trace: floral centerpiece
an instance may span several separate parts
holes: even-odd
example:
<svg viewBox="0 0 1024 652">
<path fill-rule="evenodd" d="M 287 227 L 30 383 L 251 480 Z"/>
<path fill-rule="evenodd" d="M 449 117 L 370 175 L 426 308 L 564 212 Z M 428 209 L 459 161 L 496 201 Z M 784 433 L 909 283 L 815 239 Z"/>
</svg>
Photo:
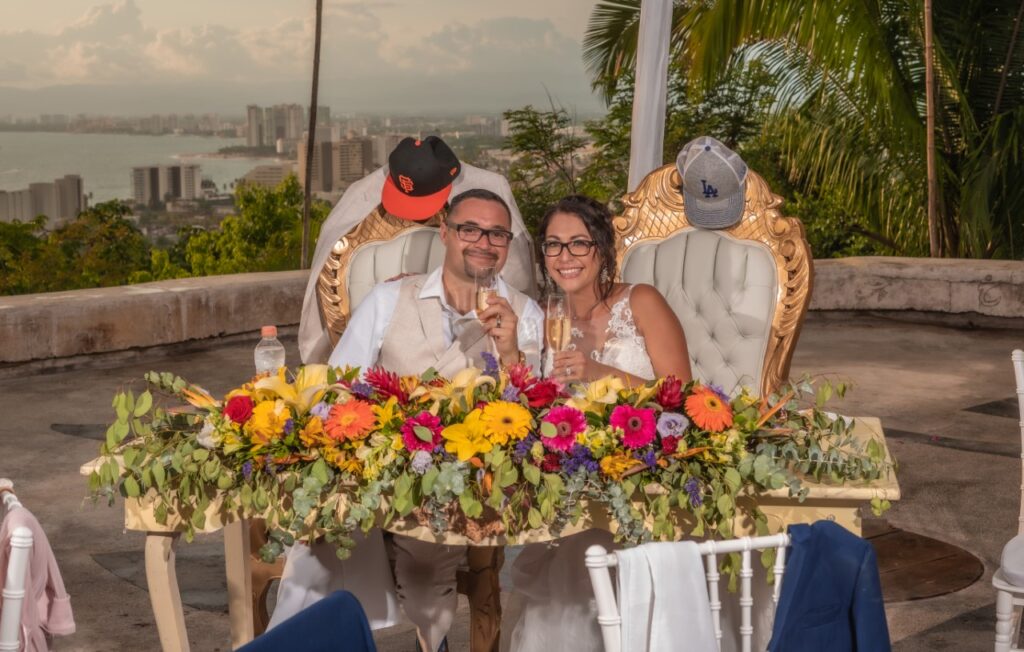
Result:
<svg viewBox="0 0 1024 652">
<path fill-rule="evenodd" d="M 429 371 L 420 377 L 401 377 L 381 369 L 336 369 L 317 364 L 252 379 L 220 399 L 172 374 L 151 372 L 145 376 L 153 389 L 176 400 L 174 405 L 155 404 L 152 391 L 118 393 L 113 400 L 118 420 L 108 429 L 98 469 L 89 478 L 93 496 L 149 497 L 160 523 L 173 519 L 189 538 L 203 526 L 211 508 L 266 519 L 271 536 L 263 555 L 271 559 L 296 540 L 325 536 L 346 556 L 356 528 L 387 527 L 404 518 L 440 534 L 453 531 L 477 542 L 497 535 L 511 542 L 531 529 L 546 528 L 553 537 L 603 505 L 618 538 L 630 542 L 677 538 L 680 534 L 731 537 L 736 516 L 752 518 L 759 533 L 767 533 L 767 520 L 749 495 L 782 488 L 801 500 L 806 494 L 805 478 L 836 482 L 871 481 L 892 470 L 880 442 L 852 437 L 852 421 L 831 418 L 820 409 L 833 392 L 843 393 L 845 386 L 801 381 L 772 396 L 758 399 L 743 391 L 732 399 L 714 386 L 669 377 L 630 388 L 613 376 L 570 390 L 552 380 L 536 378 L 526 366 L 500 367 L 490 358 L 486 369 L 469 368 L 448 379 Z M 874 501 L 876 511 L 888 507 L 884 501 Z"/>
</svg>

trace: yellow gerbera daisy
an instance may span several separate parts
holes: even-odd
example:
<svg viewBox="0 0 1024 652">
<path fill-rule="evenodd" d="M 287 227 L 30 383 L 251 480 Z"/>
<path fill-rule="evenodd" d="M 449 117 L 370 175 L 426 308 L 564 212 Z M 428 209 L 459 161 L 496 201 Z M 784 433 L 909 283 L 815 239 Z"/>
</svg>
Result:
<svg viewBox="0 0 1024 652">
<path fill-rule="evenodd" d="M 495 401 L 488 404 L 483 408 L 481 418 L 487 436 L 493 444 L 500 445 L 506 444 L 510 438 L 515 439 L 521 439 L 529 433 L 532 419 L 529 411 L 519 404 L 506 401 Z"/>
</svg>

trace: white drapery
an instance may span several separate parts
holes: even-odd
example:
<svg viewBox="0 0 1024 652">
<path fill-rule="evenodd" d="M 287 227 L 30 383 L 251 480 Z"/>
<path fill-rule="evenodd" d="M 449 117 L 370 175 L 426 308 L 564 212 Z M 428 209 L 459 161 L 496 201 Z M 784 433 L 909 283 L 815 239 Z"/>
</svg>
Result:
<svg viewBox="0 0 1024 652">
<path fill-rule="evenodd" d="M 637 50 L 635 92 L 633 105 L 628 190 L 633 191 L 648 173 L 662 165 L 663 153 L 668 69 L 673 0 L 642 0 Z"/>
</svg>

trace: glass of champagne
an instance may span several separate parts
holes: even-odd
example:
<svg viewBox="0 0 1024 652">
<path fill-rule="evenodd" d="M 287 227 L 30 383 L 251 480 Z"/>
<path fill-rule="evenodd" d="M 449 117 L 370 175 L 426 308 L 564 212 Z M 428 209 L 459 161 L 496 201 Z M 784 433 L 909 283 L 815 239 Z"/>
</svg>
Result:
<svg viewBox="0 0 1024 652">
<path fill-rule="evenodd" d="M 545 316 L 545 336 L 548 349 L 552 352 L 561 352 L 568 348 L 571 338 L 571 321 L 568 308 L 567 300 L 564 294 L 558 293 L 553 293 L 548 296 L 547 303 L 547 310 Z"/>
<path fill-rule="evenodd" d="M 497 292 L 496 271 L 494 267 L 480 268 L 474 275 L 476 304 L 476 311 L 478 315 L 489 307 L 489 298 L 497 296 Z"/>
</svg>

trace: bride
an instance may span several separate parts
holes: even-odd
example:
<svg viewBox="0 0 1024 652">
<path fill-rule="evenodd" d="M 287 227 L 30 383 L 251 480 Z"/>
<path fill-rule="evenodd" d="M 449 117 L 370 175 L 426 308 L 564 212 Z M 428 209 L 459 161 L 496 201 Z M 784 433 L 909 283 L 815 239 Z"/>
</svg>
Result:
<svg viewBox="0 0 1024 652">
<path fill-rule="evenodd" d="M 611 215 L 604 205 L 584 195 L 572 195 L 561 200 L 549 208 L 538 226 L 543 279 L 547 289 L 553 283 L 566 297 L 572 329 L 566 350 L 549 355 L 547 373 L 563 383 L 590 381 L 609 375 L 617 375 L 628 384 L 636 385 L 655 378 L 673 375 L 686 383 L 692 378 L 683 327 L 663 296 L 652 285 L 615 283 L 616 261 Z"/>
<path fill-rule="evenodd" d="M 589 381 L 616 374 L 628 385 L 637 385 L 652 379 L 672 375 L 687 383 L 692 378 L 683 327 L 663 296 L 652 285 L 615 283 L 616 262 L 611 214 L 605 206 L 587 196 L 575 195 L 562 199 L 547 210 L 538 227 L 539 249 L 543 259 L 542 276 L 549 294 L 553 283 L 564 296 L 571 329 L 560 351 L 546 353 L 544 374 L 566 384 Z M 584 562 L 585 550 L 591 545 L 613 546 L 611 533 L 601 530 L 589 530 L 549 544 L 532 544 L 525 547 L 512 566 L 513 589 L 523 597 L 523 608 L 511 634 L 511 649 L 516 652 L 602 649 L 601 637 L 593 604 L 593 595 Z"/>
</svg>

